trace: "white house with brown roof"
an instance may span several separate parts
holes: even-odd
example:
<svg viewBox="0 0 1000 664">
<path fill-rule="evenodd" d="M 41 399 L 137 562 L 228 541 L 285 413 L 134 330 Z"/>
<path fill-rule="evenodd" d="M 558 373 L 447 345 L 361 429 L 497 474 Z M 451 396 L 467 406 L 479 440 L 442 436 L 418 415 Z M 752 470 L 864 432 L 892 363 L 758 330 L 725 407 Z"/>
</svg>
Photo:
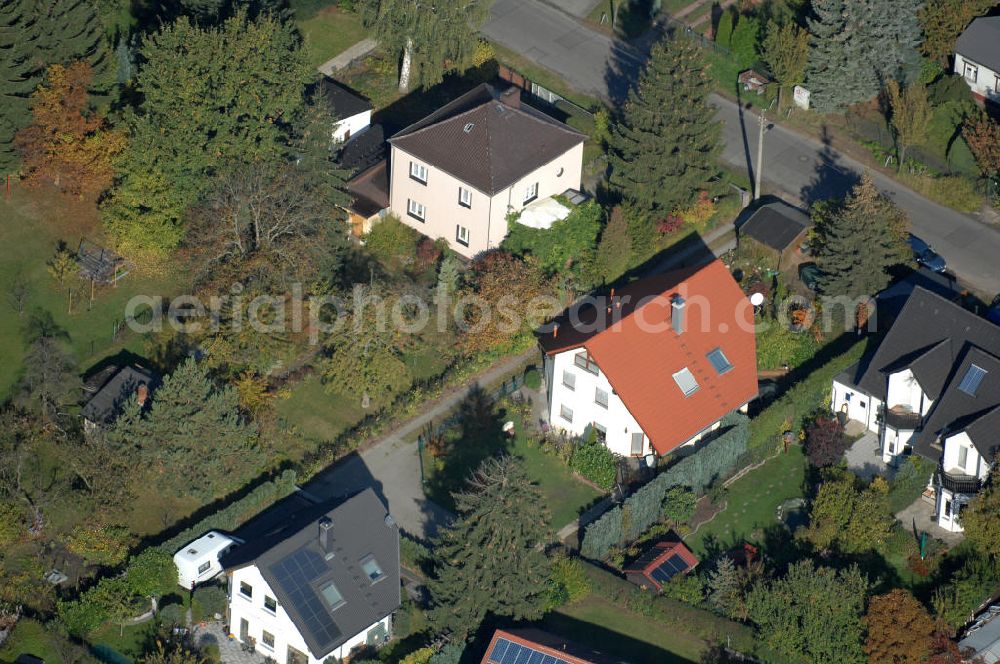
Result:
<svg viewBox="0 0 1000 664">
<path fill-rule="evenodd" d="M 743 410 L 757 394 L 756 351 L 752 306 L 723 263 L 715 261 L 705 266 L 685 269 L 645 278 L 603 297 L 579 304 L 552 323 L 539 340 L 543 352 L 550 426 L 574 436 L 588 435 L 592 429 L 616 455 L 638 457 L 653 453 L 664 455 L 679 447 L 697 442 L 707 433 L 717 428 L 721 419 L 734 410 Z"/>
<path fill-rule="evenodd" d="M 513 87 L 503 91 L 484 83 L 390 138 L 390 209 L 404 222 L 430 238 L 445 238 L 454 250 L 467 258 L 498 246 L 508 232 L 508 215 L 521 212 L 527 205 L 581 186 L 584 134 L 521 102 L 519 89 Z"/>
<path fill-rule="evenodd" d="M 1000 16 L 975 18 L 956 40 L 953 72 L 962 76 L 976 98 L 980 100 L 1000 104 Z"/>
</svg>

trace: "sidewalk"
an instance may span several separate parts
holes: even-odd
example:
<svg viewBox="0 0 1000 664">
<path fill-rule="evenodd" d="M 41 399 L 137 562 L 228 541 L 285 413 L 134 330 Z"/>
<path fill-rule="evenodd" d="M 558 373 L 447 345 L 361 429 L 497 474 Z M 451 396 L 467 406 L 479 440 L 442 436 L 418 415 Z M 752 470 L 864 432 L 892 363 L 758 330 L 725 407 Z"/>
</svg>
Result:
<svg viewBox="0 0 1000 664">
<path fill-rule="evenodd" d="M 332 76 L 333 72 L 347 67 L 356 60 L 366 55 L 376 48 L 377 42 L 373 39 L 367 38 L 350 47 L 333 58 L 322 64 L 317 68 L 320 72 L 328 76 Z"/>
</svg>

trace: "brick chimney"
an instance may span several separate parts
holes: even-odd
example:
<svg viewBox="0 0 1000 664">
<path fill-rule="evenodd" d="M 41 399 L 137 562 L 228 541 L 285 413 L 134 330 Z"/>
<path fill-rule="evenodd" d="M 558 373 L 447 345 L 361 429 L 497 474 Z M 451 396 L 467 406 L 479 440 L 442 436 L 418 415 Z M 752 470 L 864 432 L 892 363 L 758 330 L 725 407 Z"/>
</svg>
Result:
<svg viewBox="0 0 1000 664">
<path fill-rule="evenodd" d="M 520 89 L 515 86 L 510 86 L 500 94 L 500 102 L 505 105 L 516 110 L 520 108 Z"/>
<path fill-rule="evenodd" d="M 147 385 L 141 383 L 136 390 L 136 396 L 138 403 L 140 407 L 144 406 L 149 394 Z"/>
</svg>

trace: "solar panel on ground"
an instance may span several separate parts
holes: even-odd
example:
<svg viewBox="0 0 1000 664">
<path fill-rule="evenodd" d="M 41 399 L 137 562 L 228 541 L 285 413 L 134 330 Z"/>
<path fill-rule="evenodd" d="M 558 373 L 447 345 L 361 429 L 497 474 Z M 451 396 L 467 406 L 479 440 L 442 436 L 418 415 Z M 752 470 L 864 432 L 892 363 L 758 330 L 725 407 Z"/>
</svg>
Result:
<svg viewBox="0 0 1000 664">
<path fill-rule="evenodd" d="M 561 659 L 526 646 L 516 643 L 504 638 L 497 638 L 488 660 L 492 664 L 570 664 L 565 660 Z"/>
</svg>

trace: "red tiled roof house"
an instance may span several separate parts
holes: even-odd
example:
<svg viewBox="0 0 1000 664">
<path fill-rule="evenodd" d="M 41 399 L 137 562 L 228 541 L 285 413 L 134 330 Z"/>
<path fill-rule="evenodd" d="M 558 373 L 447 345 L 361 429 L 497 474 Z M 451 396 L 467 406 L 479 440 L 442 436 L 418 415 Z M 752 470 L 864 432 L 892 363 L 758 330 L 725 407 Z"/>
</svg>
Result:
<svg viewBox="0 0 1000 664">
<path fill-rule="evenodd" d="M 720 419 L 735 410 L 743 410 L 757 394 L 756 355 L 752 305 L 723 263 L 717 262 L 645 278 L 602 297 L 577 305 L 546 326 L 540 336 L 547 390 L 547 409 L 551 426 L 580 437 L 594 430 L 613 453 L 623 456 L 665 455 L 682 446 L 694 444 L 719 426 Z"/>
<path fill-rule="evenodd" d="M 688 573 L 697 566 L 698 560 L 690 550 L 681 542 L 677 541 L 672 542 L 664 541 L 655 544 L 642 555 L 625 568 L 626 577 L 631 582 L 641 587 L 654 589 L 660 591 L 673 578 L 679 575 Z"/>
<path fill-rule="evenodd" d="M 496 630 L 480 664 L 627 664 L 622 660 L 581 646 L 568 641 L 557 635 L 534 628 Z"/>
</svg>

